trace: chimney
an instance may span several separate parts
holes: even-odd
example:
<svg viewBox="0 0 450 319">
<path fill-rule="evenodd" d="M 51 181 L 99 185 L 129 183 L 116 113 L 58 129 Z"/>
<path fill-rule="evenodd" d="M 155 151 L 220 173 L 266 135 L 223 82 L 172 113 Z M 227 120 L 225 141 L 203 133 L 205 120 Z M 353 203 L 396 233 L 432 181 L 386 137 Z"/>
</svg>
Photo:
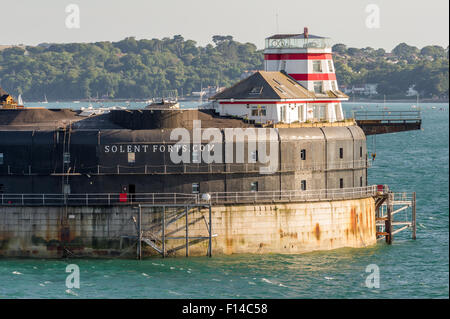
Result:
<svg viewBox="0 0 450 319">
<path fill-rule="evenodd" d="M 308 38 L 308 28 L 306 27 L 304 27 L 304 37 L 307 38 Z"/>
</svg>

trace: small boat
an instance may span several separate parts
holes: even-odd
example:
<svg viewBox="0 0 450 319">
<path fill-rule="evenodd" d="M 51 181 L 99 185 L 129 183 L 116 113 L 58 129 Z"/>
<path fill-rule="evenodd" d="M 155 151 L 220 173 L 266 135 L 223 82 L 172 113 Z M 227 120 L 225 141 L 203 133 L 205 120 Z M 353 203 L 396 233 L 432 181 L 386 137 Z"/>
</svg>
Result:
<svg viewBox="0 0 450 319">
<path fill-rule="evenodd" d="M 150 104 L 145 107 L 147 109 L 178 109 L 181 107 L 176 99 L 165 99 L 163 98 L 159 101 L 153 100 Z"/>
<path fill-rule="evenodd" d="M 48 101 L 46 95 L 44 95 L 44 101 L 40 103 L 47 104 L 48 104 Z"/>
<path fill-rule="evenodd" d="M 21 106 L 23 105 L 23 100 L 21 94 L 19 94 L 18 99 L 18 105 L 22 105 Z"/>
</svg>

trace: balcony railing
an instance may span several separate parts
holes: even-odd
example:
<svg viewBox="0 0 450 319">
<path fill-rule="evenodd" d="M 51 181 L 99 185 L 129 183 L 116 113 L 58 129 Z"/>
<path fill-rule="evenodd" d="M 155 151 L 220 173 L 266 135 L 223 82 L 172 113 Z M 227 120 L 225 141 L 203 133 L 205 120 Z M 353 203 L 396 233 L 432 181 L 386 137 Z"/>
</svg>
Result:
<svg viewBox="0 0 450 319">
<path fill-rule="evenodd" d="M 261 168 L 267 167 L 267 164 L 255 163 L 231 164 L 208 164 L 201 163 L 197 164 L 159 165 L 123 165 L 107 166 L 99 165 L 90 167 L 76 168 L 67 173 L 62 173 L 50 168 L 36 168 L 32 166 L 23 167 L 7 166 L 0 169 L 0 175 L 76 175 L 86 174 L 93 175 L 112 175 L 135 174 L 186 174 L 191 173 L 200 174 L 223 173 L 258 173 Z M 342 170 L 351 169 L 361 169 L 370 167 L 371 162 L 365 159 L 349 161 L 338 160 L 326 163 L 320 162 L 302 161 L 292 164 L 285 164 L 277 165 L 275 172 L 312 171 Z"/>
<path fill-rule="evenodd" d="M 268 49 L 296 48 L 331 48 L 331 40 L 328 38 L 309 38 L 305 39 L 301 38 L 282 38 L 278 39 L 265 39 L 265 48 Z"/>
<path fill-rule="evenodd" d="M 211 192 L 206 196 L 204 194 L 168 193 L 141 193 L 129 194 L 107 193 L 75 194 L 0 194 L 0 206 L 103 206 L 144 204 L 159 205 L 182 204 L 186 205 L 193 204 L 206 204 L 255 203 L 300 202 L 330 200 L 338 200 L 364 198 L 377 195 L 378 190 L 376 185 L 371 186 L 336 189 L 300 190 L 244 192 Z"/>
<path fill-rule="evenodd" d="M 353 111 L 353 118 L 357 121 L 367 121 L 388 122 L 415 122 L 421 120 L 421 110 L 413 111 L 409 110 L 407 111 Z"/>
</svg>

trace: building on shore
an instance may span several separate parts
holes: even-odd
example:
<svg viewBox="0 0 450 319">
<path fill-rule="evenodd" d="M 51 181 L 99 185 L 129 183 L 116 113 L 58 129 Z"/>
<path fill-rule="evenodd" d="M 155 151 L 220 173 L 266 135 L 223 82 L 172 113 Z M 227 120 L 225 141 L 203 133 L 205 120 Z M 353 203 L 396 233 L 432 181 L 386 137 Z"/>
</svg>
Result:
<svg viewBox="0 0 450 319">
<path fill-rule="evenodd" d="M 14 99 L 12 95 L 9 94 L 0 87 L 0 109 L 13 109 L 23 107 L 23 106 L 18 104 L 18 102 Z"/>
</svg>

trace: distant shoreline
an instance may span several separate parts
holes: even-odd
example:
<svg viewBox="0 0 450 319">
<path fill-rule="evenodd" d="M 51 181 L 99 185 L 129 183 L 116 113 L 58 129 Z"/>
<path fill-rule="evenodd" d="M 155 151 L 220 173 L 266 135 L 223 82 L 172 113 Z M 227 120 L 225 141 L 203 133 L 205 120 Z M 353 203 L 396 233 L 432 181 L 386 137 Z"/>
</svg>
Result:
<svg viewBox="0 0 450 319">
<path fill-rule="evenodd" d="M 141 103 L 148 101 L 148 99 L 133 99 L 128 99 L 94 99 L 67 100 L 49 101 L 49 103 L 57 103 L 55 102 L 64 103 L 73 103 L 76 101 L 82 103 L 108 103 L 115 102 L 122 103 L 126 102 Z M 343 102 L 346 103 L 401 103 L 416 103 L 416 99 L 388 99 L 384 100 L 380 99 L 352 98 L 347 101 Z M 441 99 L 437 100 L 429 99 L 419 100 L 419 104 L 422 103 L 449 103 L 449 99 Z M 179 101 L 200 102 L 205 103 L 209 101 L 206 99 L 200 100 L 197 98 L 180 98 Z M 29 100 L 25 103 L 42 103 L 42 101 Z"/>
</svg>

